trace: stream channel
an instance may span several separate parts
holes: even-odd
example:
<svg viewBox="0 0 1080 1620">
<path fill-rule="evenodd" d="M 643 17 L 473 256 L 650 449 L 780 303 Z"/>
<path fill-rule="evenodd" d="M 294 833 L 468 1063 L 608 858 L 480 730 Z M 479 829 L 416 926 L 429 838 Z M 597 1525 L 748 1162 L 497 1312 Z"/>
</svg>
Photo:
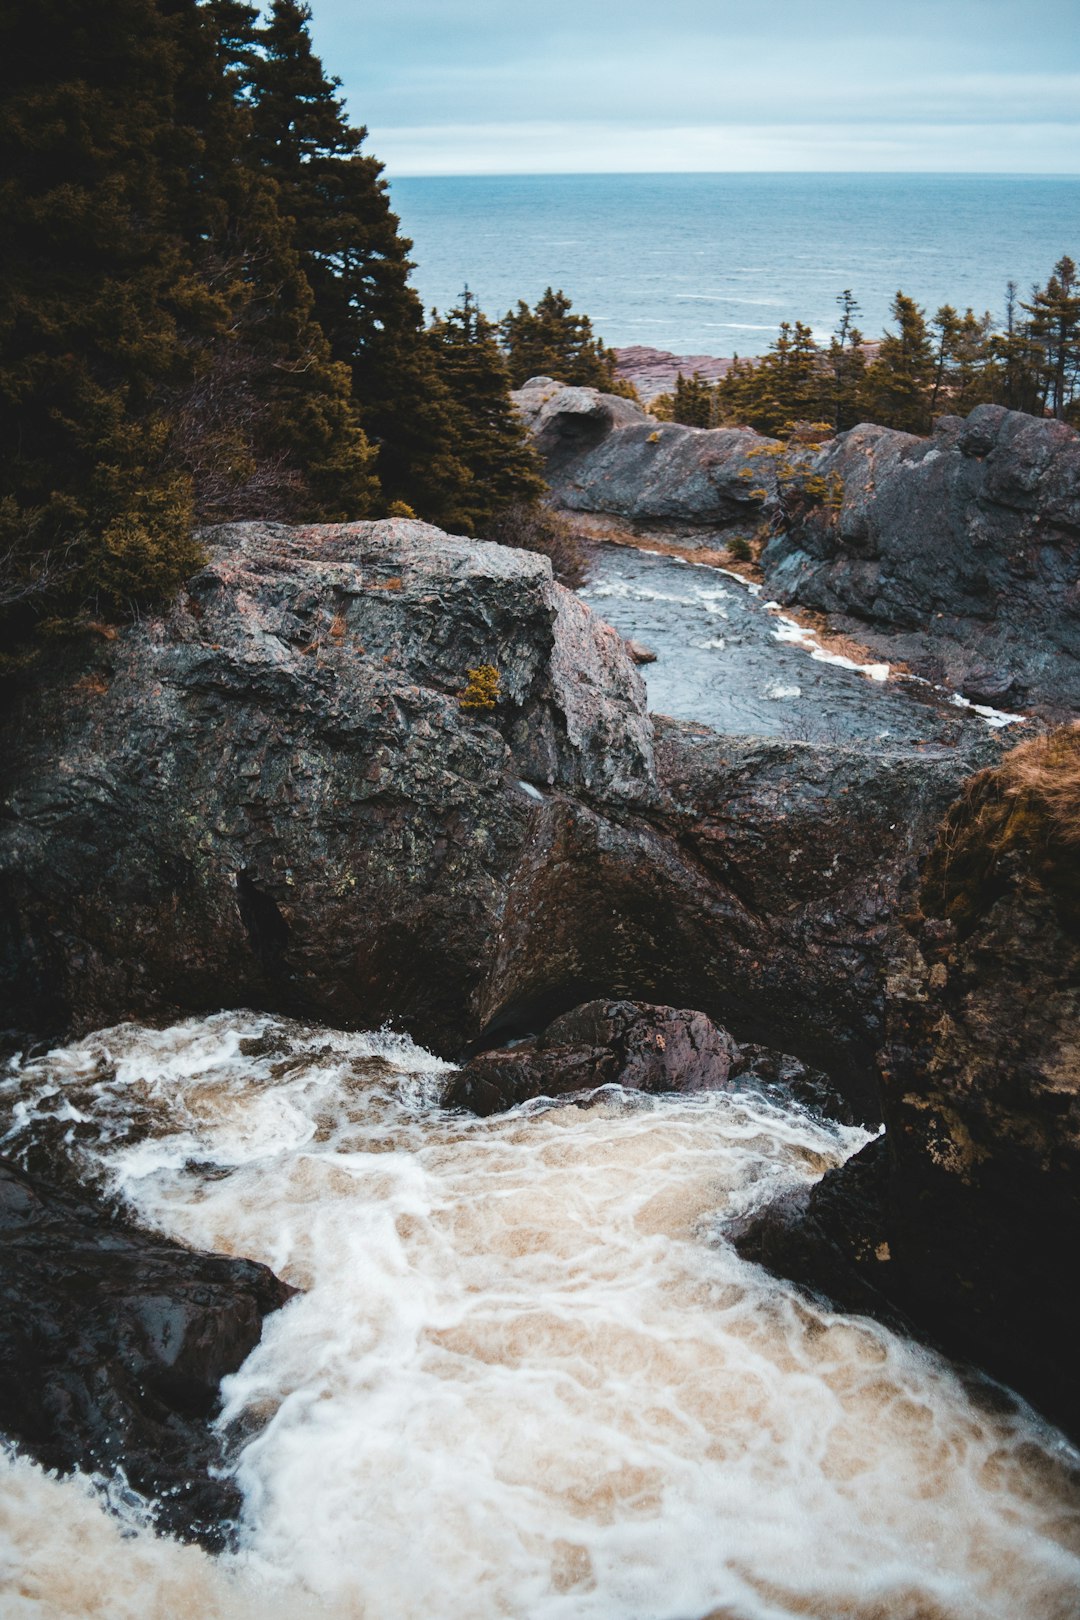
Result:
<svg viewBox="0 0 1080 1620">
<path fill-rule="evenodd" d="M 82 1174 L 125 1199 L 143 1223 L 196 1246 L 258 1258 L 303 1291 L 268 1321 L 261 1344 L 225 1386 L 221 1419 L 246 1504 L 236 1550 L 215 1557 L 154 1535 L 152 1510 L 115 1481 L 52 1478 L 27 1459 L 0 1453 L 0 1612 L 6 1620 L 308 1620 L 1061 1620 L 1080 1613 L 1080 1454 L 1019 1401 L 987 1395 L 939 1358 L 870 1321 L 831 1313 L 738 1257 L 725 1238 L 725 1220 L 843 1161 L 868 1135 L 757 1093 L 648 1097 L 610 1087 L 578 1103 L 534 1101 L 499 1117 L 475 1120 L 439 1106 L 448 1066 L 395 1033 L 345 1034 L 251 1012 L 224 1012 L 159 1029 L 127 1024 L 0 1070 L 0 1150 L 17 1154 L 68 1121 L 69 1148 Z M 813 658 L 739 582 L 666 559 L 605 549 L 584 595 L 621 630 L 651 642 L 660 656 L 647 672 L 654 706 L 716 724 L 790 734 L 832 725 L 848 736 L 944 736 L 933 727 L 975 723 L 945 699 L 908 703 L 907 688 Z M 717 660 L 734 650 L 745 676 L 736 695 Z"/>
</svg>

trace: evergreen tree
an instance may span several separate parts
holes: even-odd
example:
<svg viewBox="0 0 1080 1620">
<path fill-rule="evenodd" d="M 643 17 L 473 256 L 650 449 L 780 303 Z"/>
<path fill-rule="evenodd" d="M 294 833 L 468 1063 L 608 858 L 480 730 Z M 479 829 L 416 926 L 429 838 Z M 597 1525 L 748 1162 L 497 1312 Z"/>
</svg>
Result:
<svg viewBox="0 0 1080 1620">
<path fill-rule="evenodd" d="M 314 316 L 325 333 L 334 359 L 348 367 L 363 427 L 378 450 L 378 472 L 386 501 L 405 501 L 432 522 L 451 523 L 467 501 L 469 471 L 455 449 L 456 414 L 425 337 L 423 306 L 409 282 L 411 242 L 400 234 L 378 160 L 360 151 L 367 130 L 349 125 L 337 80 L 327 78 L 309 40 L 310 7 L 295 0 L 274 0 L 250 70 L 254 150 L 261 167 L 280 187 L 283 208 L 293 220 L 293 242 L 314 295 Z"/>
<path fill-rule="evenodd" d="M 928 431 L 933 373 L 933 359 L 924 310 L 899 290 L 890 309 L 898 330 L 884 334 L 874 359 L 866 368 L 861 404 L 868 420 L 915 434 L 922 434 Z"/>
<path fill-rule="evenodd" d="M 1029 323 L 1023 321 L 1018 314 L 1018 286 L 1011 279 L 1006 285 L 1005 318 L 1002 330 L 991 337 L 988 342 L 992 398 L 1012 409 L 1038 415 L 1042 409 L 1038 369 L 1039 353 L 1031 334 Z"/>
<path fill-rule="evenodd" d="M 680 372 L 677 376 L 674 392 L 671 398 L 670 420 L 699 428 L 708 428 L 712 426 L 715 418 L 714 390 L 698 371 L 688 379 Z"/>
<path fill-rule="evenodd" d="M 591 322 L 587 316 L 573 313 L 571 301 L 561 290 L 557 292 L 549 287 L 531 310 L 524 300 L 506 314 L 499 328 L 507 356 L 513 388 L 521 388 L 530 377 L 545 375 L 569 385 L 594 387 L 607 392 L 632 393 L 631 389 L 616 378 L 616 356 L 593 333 Z"/>
<path fill-rule="evenodd" d="M 1074 396 L 1080 371 L 1080 282 L 1074 262 L 1067 255 L 1059 260 L 1045 288 L 1033 288 L 1031 303 L 1022 307 L 1031 315 L 1030 334 L 1032 342 L 1040 357 L 1043 404 L 1056 419 L 1064 420 Z"/>
<path fill-rule="evenodd" d="M 182 242 L 170 227 L 166 178 L 174 144 L 170 113 L 179 64 L 173 32 L 154 0 L 116 0 L 104 9 L 90 0 L 46 0 L 3 8 L 0 21 L 0 549 L 4 564 L 3 594 L 21 605 L 11 636 L 34 614 L 72 613 L 84 601 L 112 606 L 169 589 L 195 564 L 190 480 L 168 465 L 169 424 L 162 402 L 188 371 L 186 326 L 197 325 L 203 298 L 190 284 Z"/>
<path fill-rule="evenodd" d="M 856 425 L 860 418 L 859 404 L 865 370 L 865 359 L 862 334 L 854 322 L 860 308 L 851 289 L 845 289 L 836 298 L 840 311 L 840 318 L 829 345 L 829 363 L 832 375 L 832 396 L 829 417 L 837 431 L 844 431 Z"/>
<path fill-rule="evenodd" d="M 815 423 L 831 419 L 832 401 L 831 379 L 810 328 L 802 322 L 782 322 L 778 335 L 763 358 L 756 364 L 736 358 L 718 387 L 716 395 L 726 416 L 749 425 L 765 435 L 789 434 L 798 423 Z"/>
<path fill-rule="evenodd" d="M 516 502 L 537 500 L 545 490 L 536 452 L 531 447 L 510 398 L 509 371 L 497 340 L 497 328 L 479 309 L 474 297 L 466 286 L 458 305 L 429 328 L 429 339 L 437 359 L 437 369 L 457 406 L 457 452 L 469 471 L 470 480 L 456 524 L 471 533 L 480 532 L 499 511 Z"/>
</svg>

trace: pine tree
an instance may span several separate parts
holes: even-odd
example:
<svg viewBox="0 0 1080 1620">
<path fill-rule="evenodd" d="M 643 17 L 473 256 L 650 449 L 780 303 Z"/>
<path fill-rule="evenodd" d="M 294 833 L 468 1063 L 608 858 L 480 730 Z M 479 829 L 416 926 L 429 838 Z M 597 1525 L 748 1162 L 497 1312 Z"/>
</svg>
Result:
<svg viewBox="0 0 1080 1620">
<path fill-rule="evenodd" d="M 179 64 L 173 30 L 153 0 L 115 0 L 106 8 L 87 0 L 45 0 L 39 5 L 8 6 L 0 16 L 0 272 L 0 555 L 4 559 L 1 593 L 20 606 L 8 634 L 23 632 L 35 616 L 74 613 L 82 603 L 112 607 L 167 591 L 195 565 L 199 554 L 191 538 L 192 493 L 189 479 L 168 465 L 169 420 L 162 403 L 188 372 L 187 336 L 205 301 L 190 281 L 183 243 L 171 224 L 166 179 L 175 143 L 170 116 Z"/>
<path fill-rule="evenodd" d="M 571 301 L 564 293 L 548 287 L 532 309 L 520 299 L 515 310 L 509 311 L 499 326 L 507 356 L 513 388 L 521 388 L 530 377 L 546 375 L 568 385 L 594 387 L 607 392 L 633 393 L 631 389 L 616 378 L 616 356 L 595 336 L 588 316 L 573 313 Z"/>
<path fill-rule="evenodd" d="M 830 417 L 836 431 L 844 431 L 856 425 L 860 419 L 859 404 L 865 370 L 863 335 L 854 322 L 860 307 L 851 289 L 845 289 L 836 298 L 840 311 L 840 318 L 829 345 L 829 362 L 833 382 Z"/>
<path fill-rule="evenodd" d="M 250 70 L 254 149 L 259 164 L 280 188 L 283 208 L 292 220 L 292 239 L 314 296 L 313 313 L 329 343 L 334 360 L 348 367 L 362 425 L 378 451 L 378 473 L 386 501 L 404 501 L 433 522 L 449 523 L 465 501 L 470 476 L 455 447 L 456 414 L 424 335 L 424 306 L 409 283 L 411 242 L 400 234 L 379 161 L 361 151 L 367 130 L 349 125 L 337 80 L 327 78 L 309 38 L 310 7 L 295 0 L 274 0 Z"/>
<path fill-rule="evenodd" d="M 898 330 L 884 334 L 874 359 L 866 368 L 861 404 L 868 420 L 915 434 L 923 434 L 929 429 L 933 366 L 931 347 L 924 311 L 899 290 L 890 309 Z"/>
<path fill-rule="evenodd" d="M 988 343 L 992 398 L 1010 408 L 1032 414 L 1042 413 L 1038 368 L 1040 356 L 1031 334 L 1030 325 L 1019 317 L 1018 286 L 1011 279 L 1006 286 L 1005 317 L 1002 329 L 991 337 Z"/>
<path fill-rule="evenodd" d="M 713 388 L 697 371 L 688 379 L 679 371 L 671 403 L 670 419 L 679 423 L 700 428 L 709 428 L 714 424 L 715 406 Z"/>
<path fill-rule="evenodd" d="M 497 327 L 480 311 L 475 298 L 466 286 L 458 305 L 429 328 L 429 340 L 435 353 L 438 373 L 446 384 L 458 410 L 457 452 L 469 471 L 470 481 L 457 523 L 471 533 L 479 533 L 498 512 L 515 502 L 538 500 L 545 488 L 536 452 L 531 447 L 510 398 L 509 372 L 497 340 Z"/>
<path fill-rule="evenodd" d="M 1045 288 L 1033 288 L 1031 303 L 1022 306 L 1031 315 L 1030 336 L 1040 358 L 1044 405 L 1059 421 L 1066 418 L 1080 378 L 1080 284 L 1075 263 L 1067 255 L 1059 260 Z"/>
</svg>

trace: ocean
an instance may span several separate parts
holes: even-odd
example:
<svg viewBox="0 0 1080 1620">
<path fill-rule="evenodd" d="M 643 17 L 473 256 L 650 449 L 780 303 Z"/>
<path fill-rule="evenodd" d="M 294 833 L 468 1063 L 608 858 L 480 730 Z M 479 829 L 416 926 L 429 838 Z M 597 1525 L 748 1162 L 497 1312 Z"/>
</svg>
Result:
<svg viewBox="0 0 1080 1620">
<path fill-rule="evenodd" d="M 1002 315 L 1007 280 L 1016 280 L 1023 296 L 1067 253 L 1080 260 L 1080 179 L 1072 177 L 740 173 L 736 174 L 470 176 L 390 179 L 393 204 L 414 244 L 415 283 L 428 307 L 449 308 L 467 282 L 488 314 L 498 318 L 521 297 L 531 303 L 549 284 L 564 290 L 610 345 L 644 344 L 682 354 L 759 354 L 768 347 L 783 320 L 803 319 L 823 338 L 834 328 L 837 294 L 850 287 L 861 304 L 860 325 L 868 337 L 879 336 L 898 287 L 932 311 L 945 302 Z"/>
</svg>

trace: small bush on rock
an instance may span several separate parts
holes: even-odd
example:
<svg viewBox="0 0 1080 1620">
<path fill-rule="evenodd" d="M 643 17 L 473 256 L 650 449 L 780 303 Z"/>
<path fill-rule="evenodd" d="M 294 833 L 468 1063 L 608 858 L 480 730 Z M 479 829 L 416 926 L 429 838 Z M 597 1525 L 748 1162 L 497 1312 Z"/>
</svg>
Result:
<svg viewBox="0 0 1080 1620">
<path fill-rule="evenodd" d="M 495 708 L 499 695 L 500 678 L 499 671 L 493 665 L 483 665 L 467 670 L 467 684 L 459 696 L 459 705 L 462 710 L 469 712 L 490 712 Z"/>
<path fill-rule="evenodd" d="M 556 580 L 573 590 L 584 583 L 586 572 L 586 557 L 580 538 L 566 518 L 540 502 L 518 501 L 503 508 L 485 527 L 483 538 L 516 549 L 524 549 L 545 555 L 551 560 Z"/>
</svg>

